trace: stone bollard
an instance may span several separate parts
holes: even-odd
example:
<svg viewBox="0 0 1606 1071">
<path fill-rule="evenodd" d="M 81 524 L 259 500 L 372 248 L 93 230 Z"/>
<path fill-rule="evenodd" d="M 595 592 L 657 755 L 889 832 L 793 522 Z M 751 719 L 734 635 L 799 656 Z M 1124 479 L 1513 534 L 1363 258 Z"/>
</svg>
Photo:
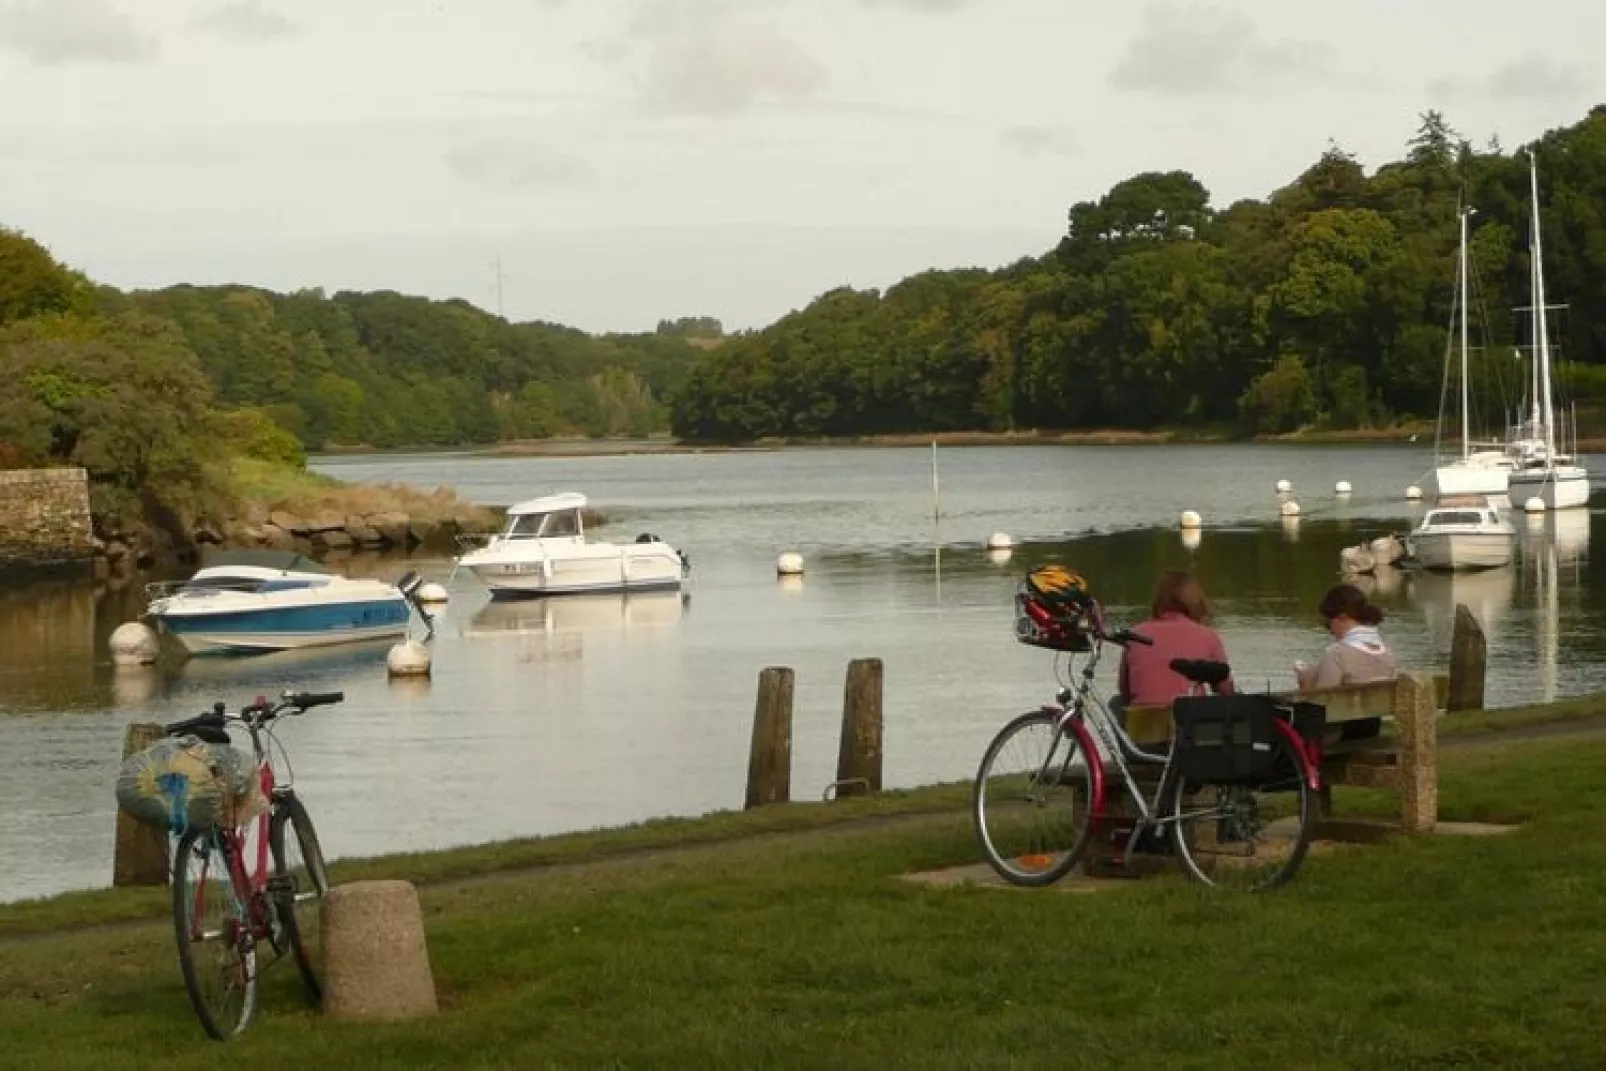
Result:
<svg viewBox="0 0 1606 1071">
<path fill-rule="evenodd" d="M 320 922 L 324 957 L 324 1012 L 333 1018 L 347 1020 L 393 1020 L 435 1015 L 438 1009 L 417 891 L 410 882 L 395 880 L 377 880 L 344 884 L 330 889 L 322 901 Z"/>
</svg>

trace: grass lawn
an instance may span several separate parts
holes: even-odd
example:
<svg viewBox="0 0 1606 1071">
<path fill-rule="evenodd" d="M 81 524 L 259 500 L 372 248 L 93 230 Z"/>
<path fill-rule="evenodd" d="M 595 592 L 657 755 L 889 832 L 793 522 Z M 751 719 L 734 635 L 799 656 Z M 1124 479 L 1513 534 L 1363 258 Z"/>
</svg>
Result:
<svg viewBox="0 0 1606 1071">
<path fill-rule="evenodd" d="M 292 966 L 270 970 L 258 1024 L 228 1049 L 206 1041 L 188 1009 L 165 921 L 18 936 L 15 911 L 31 911 L 37 928 L 50 904 L 0 910 L 13 935 L 0 939 L 0 1065 L 24 1067 L 205 1067 L 228 1058 L 249 1066 L 880 1067 L 1598 1067 L 1606 1037 L 1606 741 L 1552 739 L 1445 751 L 1441 809 L 1444 817 L 1522 820 L 1525 829 L 1502 837 L 1404 840 L 1313 856 L 1291 887 L 1259 898 L 1224 896 L 1169 876 L 1102 893 L 927 887 L 897 880 L 901 873 L 976 860 L 968 821 L 952 788 L 858 806 L 908 812 L 901 818 L 692 845 L 691 823 L 669 830 L 680 849 L 594 858 L 601 841 L 571 840 L 571 855 L 594 861 L 423 888 L 432 960 L 444 1011 L 436 1020 L 375 1027 L 325 1022 L 302 1007 Z M 829 809 L 815 805 L 718 820 L 729 825 L 816 825 Z M 421 860 L 360 864 L 423 877 Z"/>
</svg>

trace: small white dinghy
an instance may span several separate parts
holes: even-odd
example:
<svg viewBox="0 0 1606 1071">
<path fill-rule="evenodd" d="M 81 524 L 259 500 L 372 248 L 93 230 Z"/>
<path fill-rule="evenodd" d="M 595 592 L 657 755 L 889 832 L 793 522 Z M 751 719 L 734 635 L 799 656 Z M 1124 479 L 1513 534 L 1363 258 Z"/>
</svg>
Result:
<svg viewBox="0 0 1606 1071">
<path fill-rule="evenodd" d="M 1495 568 L 1512 563 L 1517 539 L 1515 528 L 1485 496 L 1452 497 L 1441 498 L 1408 537 L 1409 550 L 1420 566 L 1426 569 L 1448 571 Z"/>
<path fill-rule="evenodd" d="M 647 532 L 630 544 L 586 541 L 583 514 L 587 499 L 579 493 L 562 493 L 534 499 L 510 507 L 503 530 L 489 537 L 477 537 L 477 543 L 457 558 L 456 565 L 472 571 L 494 596 L 546 596 L 568 594 L 681 589 L 690 566 L 684 554 Z"/>
</svg>

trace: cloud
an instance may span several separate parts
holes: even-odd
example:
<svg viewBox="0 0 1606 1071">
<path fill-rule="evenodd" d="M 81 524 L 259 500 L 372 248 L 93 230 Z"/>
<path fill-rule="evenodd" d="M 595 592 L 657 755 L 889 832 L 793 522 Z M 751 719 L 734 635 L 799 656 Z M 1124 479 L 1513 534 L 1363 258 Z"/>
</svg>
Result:
<svg viewBox="0 0 1606 1071">
<path fill-rule="evenodd" d="M 870 7 L 878 7 L 899 8 L 924 12 L 941 13 L 956 11 L 968 5 L 971 0 L 860 0 L 864 5 Z"/>
<path fill-rule="evenodd" d="M 154 59 L 159 51 L 156 40 L 108 0 L 14 0 L 0 3 L 0 50 L 10 51 L 37 65 L 54 65 L 78 62 L 139 63 Z"/>
<path fill-rule="evenodd" d="M 1001 131 L 999 136 L 1008 147 L 1028 157 L 1043 156 L 1067 156 L 1079 154 L 1080 148 L 1073 134 L 1063 127 L 1024 124 L 1012 126 Z"/>
<path fill-rule="evenodd" d="M 1331 57 L 1330 48 L 1321 42 L 1293 39 L 1265 41 L 1251 21 L 1241 14 L 1211 5 L 1150 4 L 1143 9 L 1139 33 L 1129 42 L 1110 74 L 1111 83 L 1121 89 L 1170 94 L 1243 92 L 1295 76 L 1316 74 L 1327 70 Z"/>
<path fill-rule="evenodd" d="M 825 66 L 771 20 L 748 13 L 733 0 L 684 0 L 676 4 L 640 0 L 624 33 L 588 43 L 588 52 L 599 62 L 624 65 L 635 69 L 637 97 L 649 112 L 717 117 L 737 114 L 765 104 L 794 104 L 817 98 L 829 81 Z"/>
<path fill-rule="evenodd" d="M 485 186 L 511 190 L 567 187 L 576 185 L 591 177 L 592 171 L 585 161 L 531 140 L 513 140 L 499 139 L 469 142 L 453 147 L 445 156 L 450 171 L 459 178 Z"/>
<path fill-rule="evenodd" d="M 1488 97 L 1500 100 L 1524 99 L 1532 101 L 1571 101 L 1588 93 L 1589 83 L 1584 73 L 1574 66 L 1531 55 L 1503 64 L 1484 78 L 1455 77 L 1436 79 L 1427 87 L 1433 96 L 1447 98 Z"/>
<path fill-rule="evenodd" d="M 301 29 L 296 23 L 283 15 L 267 9 L 261 0 L 231 0 L 212 8 L 192 21 L 193 27 L 226 39 L 248 44 L 300 36 Z"/>
</svg>

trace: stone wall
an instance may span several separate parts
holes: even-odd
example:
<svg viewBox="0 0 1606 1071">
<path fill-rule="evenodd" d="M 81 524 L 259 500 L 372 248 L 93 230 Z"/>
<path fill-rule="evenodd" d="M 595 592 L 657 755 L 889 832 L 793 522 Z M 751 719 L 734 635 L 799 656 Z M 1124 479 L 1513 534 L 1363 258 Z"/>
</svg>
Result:
<svg viewBox="0 0 1606 1071">
<path fill-rule="evenodd" d="M 0 471 L 0 565 L 43 565 L 92 559 L 95 550 L 86 471 L 81 468 Z"/>
</svg>

